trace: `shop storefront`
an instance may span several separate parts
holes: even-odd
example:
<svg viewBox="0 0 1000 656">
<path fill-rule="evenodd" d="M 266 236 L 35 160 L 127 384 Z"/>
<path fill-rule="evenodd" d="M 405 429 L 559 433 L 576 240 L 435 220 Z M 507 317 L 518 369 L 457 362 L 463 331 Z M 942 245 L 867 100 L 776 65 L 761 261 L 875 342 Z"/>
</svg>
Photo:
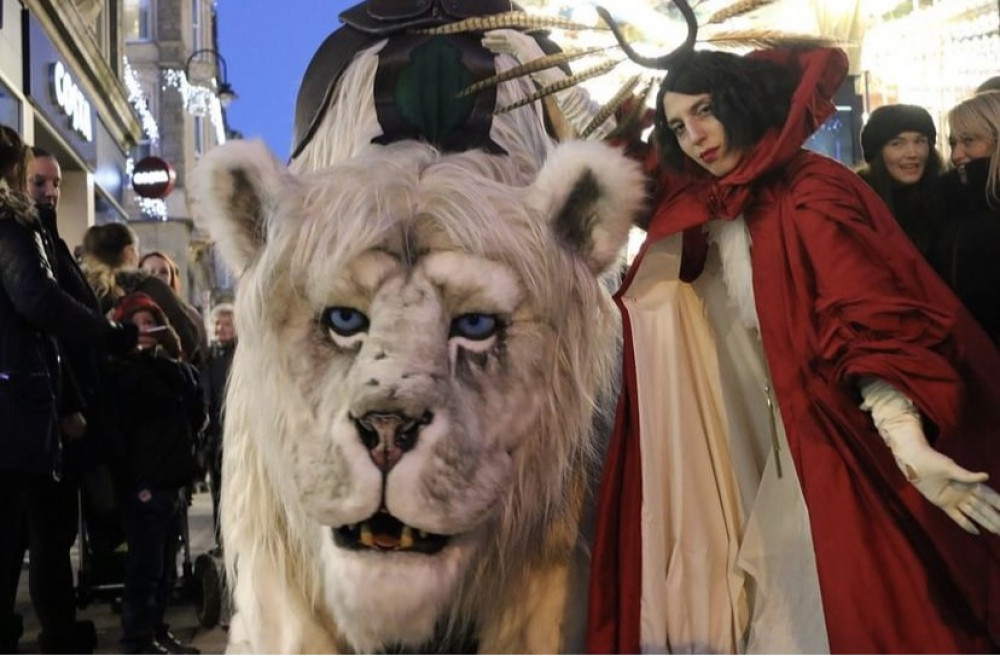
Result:
<svg viewBox="0 0 1000 656">
<path fill-rule="evenodd" d="M 83 234 L 90 225 L 126 220 L 127 216 L 121 206 L 127 154 L 113 137 L 98 112 L 93 98 L 81 82 L 81 76 L 71 61 L 61 54 L 36 17 L 26 12 L 25 95 L 31 106 L 33 144 L 53 153 L 59 161 L 63 172 L 62 197 L 60 203 L 60 231 L 70 246 L 80 243 Z"/>
<path fill-rule="evenodd" d="M 948 156 L 946 118 L 951 107 L 971 95 L 976 87 L 988 78 L 1000 74 L 1000 4 L 995 0 L 925 0 L 911 5 L 905 3 L 868 27 L 862 46 L 863 90 L 867 112 L 890 103 L 908 103 L 923 106 L 931 112 L 939 129 L 939 150 Z"/>
</svg>

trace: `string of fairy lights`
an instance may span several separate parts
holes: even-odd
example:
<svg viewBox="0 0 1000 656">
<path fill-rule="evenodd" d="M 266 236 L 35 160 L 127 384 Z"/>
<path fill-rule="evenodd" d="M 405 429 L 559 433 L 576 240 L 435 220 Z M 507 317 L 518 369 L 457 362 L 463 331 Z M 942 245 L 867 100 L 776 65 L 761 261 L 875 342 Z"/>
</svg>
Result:
<svg viewBox="0 0 1000 656">
<path fill-rule="evenodd" d="M 167 69 L 162 72 L 163 79 L 162 90 L 174 89 L 181 94 L 185 111 L 193 116 L 208 117 L 215 132 L 216 143 L 221 144 L 226 141 L 226 132 L 221 103 L 213 88 L 197 84 L 190 83 L 184 71 L 175 69 Z M 128 100 L 139 117 L 144 138 L 155 150 L 160 138 L 158 123 L 149 106 L 148 98 L 136 71 L 125 56 L 123 60 L 123 79 L 128 96 Z M 162 199 L 153 199 L 136 196 L 135 200 L 144 215 L 157 220 L 165 220 L 169 217 L 166 204 Z M 133 156 L 129 156 L 126 161 L 126 176 L 130 181 L 135 164 Z"/>
</svg>

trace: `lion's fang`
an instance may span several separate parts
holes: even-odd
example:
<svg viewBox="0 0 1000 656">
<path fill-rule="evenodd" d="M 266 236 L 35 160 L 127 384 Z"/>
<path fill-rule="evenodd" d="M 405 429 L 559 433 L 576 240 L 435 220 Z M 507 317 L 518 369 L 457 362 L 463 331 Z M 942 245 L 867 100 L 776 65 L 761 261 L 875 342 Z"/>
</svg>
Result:
<svg viewBox="0 0 1000 656">
<path fill-rule="evenodd" d="M 425 539 L 428 537 L 428 533 L 426 531 L 422 530 L 418 530 L 418 534 L 421 539 Z"/>
<path fill-rule="evenodd" d="M 408 526 L 404 526 L 401 534 L 400 539 L 399 547 L 403 549 L 408 549 L 414 546 L 414 541 L 412 529 Z"/>
<path fill-rule="evenodd" d="M 373 534 L 371 528 L 369 524 L 366 523 L 361 526 L 360 540 L 359 540 L 361 544 L 367 547 L 374 547 L 374 541 Z"/>
</svg>

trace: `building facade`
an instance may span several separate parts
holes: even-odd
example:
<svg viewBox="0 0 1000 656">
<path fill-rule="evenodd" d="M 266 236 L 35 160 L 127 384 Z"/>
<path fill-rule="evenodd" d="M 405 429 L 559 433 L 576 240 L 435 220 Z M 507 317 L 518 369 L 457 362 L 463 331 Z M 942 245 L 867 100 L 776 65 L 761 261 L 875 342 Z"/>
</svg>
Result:
<svg viewBox="0 0 1000 656">
<path fill-rule="evenodd" d="M 170 164 L 176 173 L 176 184 L 172 192 L 162 199 L 141 198 L 130 185 L 125 191 L 124 205 L 134 230 L 139 234 L 141 252 L 160 250 L 171 256 L 180 268 L 183 295 L 203 310 L 211 304 L 211 291 L 219 285 L 218 276 L 227 274 L 217 267 L 208 242 L 200 235 L 190 219 L 185 182 L 187 175 L 203 153 L 226 140 L 227 128 L 219 92 L 225 80 L 225 63 L 216 46 L 216 12 L 213 0 L 122 0 L 122 18 L 126 60 L 123 72 L 130 96 L 142 123 L 142 136 L 132 158 L 133 164 L 149 156 L 156 156 Z"/>
<path fill-rule="evenodd" d="M 127 173 L 127 154 L 140 138 L 140 126 L 121 80 L 123 42 L 120 28 L 120 4 L 114 1 L 86 0 L 0 0 L 0 120 L 20 131 L 26 142 L 51 151 L 59 160 L 64 174 L 60 206 L 60 231 L 71 247 L 79 244 L 86 229 L 96 223 L 128 218 L 123 204 Z"/>
</svg>

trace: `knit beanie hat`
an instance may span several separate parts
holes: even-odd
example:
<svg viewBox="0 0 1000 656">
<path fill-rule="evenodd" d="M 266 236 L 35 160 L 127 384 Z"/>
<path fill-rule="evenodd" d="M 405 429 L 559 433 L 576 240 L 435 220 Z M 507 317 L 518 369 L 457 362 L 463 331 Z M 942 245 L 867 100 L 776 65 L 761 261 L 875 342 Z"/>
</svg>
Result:
<svg viewBox="0 0 1000 656">
<path fill-rule="evenodd" d="M 134 292 L 121 298 L 118 302 L 114 310 L 114 320 L 120 322 L 124 320 L 129 320 L 137 313 L 141 311 L 146 311 L 152 314 L 159 325 L 170 325 L 162 310 L 150 296 L 142 292 Z"/>
<path fill-rule="evenodd" d="M 927 110 L 919 106 L 904 104 L 882 106 L 874 110 L 861 131 L 861 142 L 864 160 L 869 163 L 888 142 L 903 132 L 917 132 L 926 136 L 933 147 L 936 140 L 936 129 L 932 118 Z"/>
<path fill-rule="evenodd" d="M 155 333 L 157 342 L 172 358 L 180 358 L 183 354 L 178 336 L 171 326 L 165 314 L 158 304 L 148 295 L 142 292 L 134 292 L 121 298 L 115 308 L 113 317 L 115 321 L 130 320 L 137 312 L 146 311 L 152 314 L 158 325 L 166 327 L 165 331 Z"/>
</svg>

